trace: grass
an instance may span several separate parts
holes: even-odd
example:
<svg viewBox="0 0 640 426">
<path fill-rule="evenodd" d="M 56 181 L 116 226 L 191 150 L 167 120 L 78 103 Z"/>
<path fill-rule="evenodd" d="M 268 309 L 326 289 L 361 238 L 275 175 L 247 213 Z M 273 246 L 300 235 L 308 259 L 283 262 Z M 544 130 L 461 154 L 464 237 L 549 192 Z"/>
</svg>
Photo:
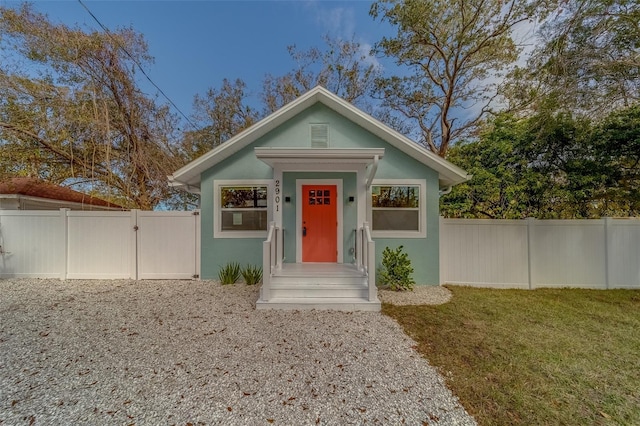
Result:
<svg viewBox="0 0 640 426">
<path fill-rule="evenodd" d="M 570 289 L 498 290 L 463 287 L 450 287 L 453 297 L 451 302 L 437 306 L 395 306 L 383 303 L 383 312 L 397 320 L 418 343 L 418 349 L 445 377 L 449 387 L 481 425 L 548 424 L 583 425 L 640 424 L 640 290 L 582 290 Z"/>
</svg>

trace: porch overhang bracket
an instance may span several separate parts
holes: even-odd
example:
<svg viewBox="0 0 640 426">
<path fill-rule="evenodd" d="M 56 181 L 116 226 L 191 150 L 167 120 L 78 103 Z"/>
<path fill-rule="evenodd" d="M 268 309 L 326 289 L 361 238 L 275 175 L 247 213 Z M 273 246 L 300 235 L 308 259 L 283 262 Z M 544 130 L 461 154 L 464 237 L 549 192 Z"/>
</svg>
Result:
<svg viewBox="0 0 640 426">
<path fill-rule="evenodd" d="M 373 181 L 374 178 L 377 171 L 379 160 L 379 155 L 375 155 L 368 175 L 367 178 L 366 185 L 366 189 L 369 190 Z"/>
</svg>

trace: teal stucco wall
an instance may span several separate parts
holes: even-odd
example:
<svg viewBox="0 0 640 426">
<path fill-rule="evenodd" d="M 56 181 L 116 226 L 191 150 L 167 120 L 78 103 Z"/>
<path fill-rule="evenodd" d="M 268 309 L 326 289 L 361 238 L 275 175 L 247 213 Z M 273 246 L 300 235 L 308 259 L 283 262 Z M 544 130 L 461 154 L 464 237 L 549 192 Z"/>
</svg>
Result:
<svg viewBox="0 0 640 426">
<path fill-rule="evenodd" d="M 391 146 L 384 141 L 321 104 L 316 104 L 288 121 L 201 175 L 201 277 L 207 279 L 217 278 L 219 268 L 232 261 L 238 261 L 242 264 L 262 265 L 262 238 L 213 238 L 214 225 L 214 180 L 255 179 L 273 179 L 273 170 L 255 157 L 254 147 L 310 147 L 309 123 L 328 123 L 330 131 L 329 147 L 334 148 L 385 148 L 385 156 L 379 163 L 376 179 L 424 179 L 426 183 L 426 238 L 375 238 L 378 267 L 384 247 L 394 248 L 403 244 L 412 261 L 417 284 L 435 285 L 439 284 L 439 223 L 438 176 L 436 172 Z M 283 216 L 283 225 L 285 229 L 285 257 L 287 262 L 296 262 L 295 220 L 296 198 L 296 179 L 343 179 L 343 262 L 348 263 L 353 262 L 354 232 L 357 226 L 356 202 L 348 203 L 347 196 L 356 196 L 356 174 L 343 172 L 284 172 L 282 186 L 282 197 L 292 197 L 289 203 L 282 202 Z"/>
</svg>

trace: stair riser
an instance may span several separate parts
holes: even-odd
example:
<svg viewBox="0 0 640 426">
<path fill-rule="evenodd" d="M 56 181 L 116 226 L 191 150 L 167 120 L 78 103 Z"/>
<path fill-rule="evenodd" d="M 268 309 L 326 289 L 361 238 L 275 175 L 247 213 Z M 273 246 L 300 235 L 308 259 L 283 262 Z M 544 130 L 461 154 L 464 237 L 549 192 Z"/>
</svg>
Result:
<svg viewBox="0 0 640 426">
<path fill-rule="evenodd" d="M 282 310 L 332 310 L 349 312 L 360 311 L 366 311 L 379 312 L 381 309 L 380 303 L 360 302 L 347 303 L 343 302 L 334 303 L 326 302 L 313 303 L 279 302 L 266 303 L 259 300 L 256 304 L 256 309 L 263 310 L 271 309 Z"/>
<path fill-rule="evenodd" d="M 367 286 L 367 279 L 363 277 L 301 277 L 279 276 L 275 276 L 270 279 L 273 284 L 296 285 L 329 285 L 336 286 L 343 285 L 347 286 L 360 285 Z"/>
<path fill-rule="evenodd" d="M 272 298 L 361 298 L 368 297 L 368 290 L 366 289 L 335 288 L 331 289 L 321 288 L 312 288 L 307 287 L 303 288 L 298 288 L 294 289 L 290 288 L 283 289 L 271 288 L 270 293 Z"/>
</svg>

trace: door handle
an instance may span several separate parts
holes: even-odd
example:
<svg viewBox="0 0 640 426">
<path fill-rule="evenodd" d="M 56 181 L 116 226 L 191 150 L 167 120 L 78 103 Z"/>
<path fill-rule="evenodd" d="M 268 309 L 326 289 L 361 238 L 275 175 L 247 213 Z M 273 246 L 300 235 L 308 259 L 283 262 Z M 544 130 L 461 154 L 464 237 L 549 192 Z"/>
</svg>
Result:
<svg viewBox="0 0 640 426">
<path fill-rule="evenodd" d="M 304 238 L 305 237 L 307 233 L 307 229 L 305 225 L 302 230 L 302 234 Z"/>
</svg>

